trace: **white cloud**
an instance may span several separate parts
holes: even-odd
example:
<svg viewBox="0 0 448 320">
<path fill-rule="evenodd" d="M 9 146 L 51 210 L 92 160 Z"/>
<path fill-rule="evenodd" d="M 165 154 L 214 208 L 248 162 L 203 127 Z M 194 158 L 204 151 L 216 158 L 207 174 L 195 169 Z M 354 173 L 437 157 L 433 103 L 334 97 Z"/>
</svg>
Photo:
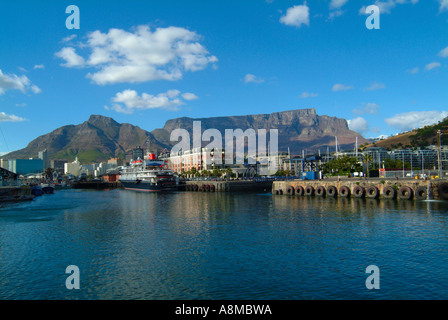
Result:
<svg viewBox="0 0 448 320">
<path fill-rule="evenodd" d="M 310 26 L 309 25 L 309 8 L 306 3 L 305 1 L 303 5 L 297 5 L 287 9 L 286 15 L 284 15 L 280 18 L 280 22 L 286 25 L 292 26 L 301 27 L 302 24 Z"/>
<path fill-rule="evenodd" d="M 344 11 L 340 9 L 349 1 L 347 0 L 333 0 L 330 2 L 329 9 L 330 7 L 329 19 L 332 20 L 336 17 L 341 16 L 344 14 Z"/>
<path fill-rule="evenodd" d="M 447 58 L 448 56 L 448 47 L 445 48 L 438 53 L 438 56 L 445 58 Z M 447 0 L 447 4 L 448 2 L 448 0 Z"/>
<path fill-rule="evenodd" d="M 31 88 L 30 88 L 33 93 L 38 94 L 42 92 L 42 91 L 38 86 L 34 85 L 32 85 Z"/>
<path fill-rule="evenodd" d="M 425 66 L 425 69 L 428 71 L 432 70 L 441 66 L 442 65 L 438 62 L 433 62 Z"/>
<path fill-rule="evenodd" d="M 329 14 L 329 19 L 332 20 L 336 17 L 342 16 L 345 12 L 342 10 L 338 10 L 340 9 L 332 11 Z"/>
<path fill-rule="evenodd" d="M 180 90 L 168 90 L 167 92 L 154 95 L 143 93 L 140 97 L 135 90 L 128 89 L 118 93 L 111 99 L 113 103 L 111 107 L 105 106 L 105 109 L 109 110 L 113 110 L 117 112 L 130 114 L 137 110 L 159 109 L 158 108 L 177 111 L 180 106 L 185 105 L 185 101 L 191 101 L 199 98 L 194 93 L 187 93 L 181 94 Z"/>
<path fill-rule="evenodd" d="M 43 69 L 46 67 L 42 64 L 38 64 L 40 65 L 36 65 L 32 68 L 35 69 Z"/>
<path fill-rule="evenodd" d="M 303 98 L 309 98 L 318 97 L 318 94 L 315 93 L 303 92 L 300 97 Z"/>
<path fill-rule="evenodd" d="M 440 5 L 440 9 L 438 10 L 443 11 L 448 10 L 448 0 L 439 0 Z"/>
<path fill-rule="evenodd" d="M 214 65 L 218 60 L 215 56 L 211 55 L 203 45 L 198 42 L 202 38 L 196 33 L 183 28 L 176 27 L 158 28 L 153 31 L 147 26 L 138 26 L 131 32 L 119 29 L 110 29 L 106 34 L 97 30 L 88 34 L 86 42 L 80 44 L 80 50 L 90 50 L 89 55 L 78 54 L 73 47 L 66 47 L 55 55 L 65 60 L 64 67 L 77 67 L 81 66 L 98 69 L 86 76 L 91 79 L 97 84 L 102 85 L 127 82 L 132 83 L 144 82 L 154 80 L 168 80 L 173 81 L 181 79 L 185 71 L 193 72 L 205 69 L 208 65 Z"/>
<path fill-rule="evenodd" d="M 0 112 L 0 122 L 16 122 L 25 121 L 26 119 L 13 115 L 9 115 L 4 112 Z"/>
<path fill-rule="evenodd" d="M 77 35 L 75 34 L 68 36 L 62 39 L 62 42 L 69 42 L 77 37 Z"/>
<path fill-rule="evenodd" d="M 185 93 L 181 95 L 183 99 L 184 99 L 188 101 L 200 99 L 194 94 L 192 93 Z"/>
<path fill-rule="evenodd" d="M 370 91 L 374 91 L 384 89 L 386 88 L 385 84 L 376 82 L 375 82 L 373 83 L 372 83 L 370 87 L 369 87 L 364 90 Z"/>
<path fill-rule="evenodd" d="M 19 90 L 23 93 L 25 93 L 29 89 L 35 93 L 39 93 L 37 89 L 41 90 L 36 86 L 34 85 L 31 85 L 31 81 L 26 76 L 22 75 L 23 76 L 18 76 L 15 74 L 3 74 L 2 70 L 0 70 L 0 95 L 4 94 L 7 90 Z"/>
<path fill-rule="evenodd" d="M 263 83 L 264 81 L 264 79 L 258 77 L 252 74 L 246 74 L 244 78 L 242 80 L 246 83 Z"/>
<path fill-rule="evenodd" d="M 448 116 L 448 111 L 414 111 L 412 112 L 402 113 L 394 116 L 385 120 L 386 123 L 391 127 L 398 129 L 402 131 L 407 131 L 425 126 L 434 124 Z"/>
<path fill-rule="evenodd" d="M 84 58 L 80 56 L 76 53 L 74 48 L 70 47 L 65 47 L 55 54 L 58 57 L 66 61 L 64 62 L 66 63 L 61 64 L 62 66 L 69 67 L 83 67 L 85 63 Z"/>
<path fill-rule="evenodd" d="M 345 5 L 348 1 L 349 0 L 331 0 L 330 4 L 329 6 L 331 10 L 336 9 L 338 9 Z"/>
<path fill-rule="evenodd" d="M 368 132 L 369 131 L 369 127 L 368 123 L 364 118 L 360 117 L 356 117 L 356 118 L 347 121 L 348 123 L 349 129 L 359 133 L 362 134 L 364 134 Z"/>
<path fill-rule="evenodd" d="M 342 84 L 336 84 L 332 87 L 332 91 L 336 92 L 339 91 L 345 91 L 353 89 L 353 86 L 350 86 Z"/>
<path fill-rule="evenodd" d="M 406 4 L 408 3 L 415 4 L 419 2 L 419 0 L 383 0 L 385 1 L 376 0 L 374 4 L 375 5 L 379 7 L 381 15 L 382 14 L 390 14 L 392 9 L 396 7 L 397 5 L 402 4 Z M 366 6 L 364 6 L 360 9 L 359 14 L 363 15 L 367 14 L 366 11 Z"/>
<path fill-rule="evenodd" d="M 359 115 L 364 114 L 376 114 L 380 108 L 380 106 L 374 103 L 364 103 L 359 107 L 357 108 L 352 110 L 352 112 Z"/>
<path fill-rule="evenodd" d="M 414 68 L 406 71 L 411 74 L 415 74 L 419 73 L 420 69 L 417 67 Z"/>
</svg>

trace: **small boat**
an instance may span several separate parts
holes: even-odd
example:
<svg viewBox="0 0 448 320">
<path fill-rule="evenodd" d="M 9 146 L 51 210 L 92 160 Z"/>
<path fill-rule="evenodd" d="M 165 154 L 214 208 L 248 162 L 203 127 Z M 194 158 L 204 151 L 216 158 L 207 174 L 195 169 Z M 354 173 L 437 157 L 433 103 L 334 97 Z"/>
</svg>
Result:
<svg viewBox="0 0 448 320">
<path fill-rule="evenodd" d="M 41 196 L 43 195 L 43 191 L 41 187 L 39 186 L 32 186 L 31 189 L 31 193 L 35 196 Z"/>
<path fill-rule="evenodd" d="M 54 190 L 55 188 L 53 186 L 49 185 L 42 185 L 41 188 L 44 194 L 54 194 Z"/>
<path fill-rule="evenodd" d="M 13 202 L 28 201 L 33 200 L 35 196 L 32 193 L 32 189 L 28 186 L 25 186 L 21 187 L 4 187 L 0 188 L 0 203 L 5 202 Z"/>
</svg>

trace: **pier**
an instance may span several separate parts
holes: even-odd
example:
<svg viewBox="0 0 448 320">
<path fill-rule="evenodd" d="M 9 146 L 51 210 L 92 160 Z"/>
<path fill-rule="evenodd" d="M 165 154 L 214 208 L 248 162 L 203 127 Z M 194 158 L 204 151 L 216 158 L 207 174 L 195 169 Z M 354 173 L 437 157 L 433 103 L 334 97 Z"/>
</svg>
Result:
<svg viewBox="0 0 448 320">
<path fill-rule="evenodd" d="M 181 190 L 187 191 L 198 192 L 269 192 L 272 188 L 273 181 L 261 180 L 232 180 L 230 181 L 186 181 L 185 185 L 181 187 Z"/>
<path fill-rule="evenodd" d="M 420 200 L 434 199 L 437 200 L 448 200 L 448 181 L 440 179 L 435 180 L 397 179 L 389 180 L 377 178 L 368 179 L 366 180 L 362 179 L 306 180 L 280 181 L 274 181 L 272 187 L 272 193 L 276 195 L 331 197 L 344 197 L 367 198 L 376 199 L 380 198 L 387 199 Z"/>
</svg>

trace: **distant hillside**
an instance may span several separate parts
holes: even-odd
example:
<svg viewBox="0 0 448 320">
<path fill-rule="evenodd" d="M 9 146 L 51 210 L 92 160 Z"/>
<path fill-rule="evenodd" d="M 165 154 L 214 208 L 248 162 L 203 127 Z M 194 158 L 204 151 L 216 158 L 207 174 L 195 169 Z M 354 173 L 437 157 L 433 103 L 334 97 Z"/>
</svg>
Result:
<svg viewBox="0 0 448 320">
<path fill-rule="evenodd" d="M 367 147 L 373 147 L 371 146 L 381 147 L 385 149 L 390 149 L 403 148 L 407 146 L 411 146 L 411 140 L 410 136 L 414 135 L 416 131 L 411 131 L 413 132 L 409 132 L 390 137 L 382 140 L 377 141 L 373 144 L 368 144 L 364 146 Z"/>
<path fill-rule="evenodd" d="M 138 146 L 155 153 L 159 153 L 164 149 L 170 150 L 176 142 L 171 142 L 170 137 L 172 130 L 179 128 L 187 129 L 192 137 L 193 120 L 201 121 L 202 131 L 211 128 L 219 130 L 225 137 L 225 129 L 278 129 L 279 151 L 287 151 L 289 146 L 291 153 L 300 154 L 304 148 L 309 152 L 315 152 L 326 147 L 335 145 L 335 135 L 341 148 L 353 148 L 357 136 L 359 144 L 369 142 L 356 132 L 349 130 L 346 120 L 333 117 L 317 115 L 314 109 L 303 109 L 267 114 L 193 119 L 184 117 L 166 121 L 165 127 L 149 132 L 128 123 L 120 124 L 111 118 L 93 114 L 88 120 L 78 125 L 69 125 L 61 127 L 30 142 L 26 148 L 12 152 L 1 157 L 7 159 L 15 159 L 37 157 L 39 151 L 47 149 L 51 159 L 73 161 L 76 155 L 82 163 L 89 163 L 107 160 L 111 157 L 121 157 L 127 152 Z M 204 146 L 210 142 L 204 142 Z"/>
<path fill-rule="evenodd" d="M 161 144 L 154 138 L 152 134 L 136 126 L 129 124 L 120 124 L 111 118 L 98 115 L 92 115 L 88 120 L 78 125 L 69 125 L 61 127 L 47 134 L 41 136 L 30 142 L 26 148 L 9 153 L 1 158 L 9 159 L 37 157 L 39 151 L 47 149 L 51 160 L 52 159 L 71 161 L 77 156 L 82 163 L 86 163 L 106 160 L 112 157 L 122 156 L 128 151 L 139 145 L 146 149 L 158 152 L 167 146 Z"/>
<path fill-rule="evenodd" d="M 444 120 L 436 124 L 418 129 L 391 137 L 386 139 L 375 142 L 375 144 L 370 144 L 365 147 L 373 146 L 382 147 L 386 149 L 415 148 L 419 147 L 423 148 L 429 145 L 437 145 L 437 132 L 439 129 L 443 133 L 441 137 L 441 145 L 448 145 L 448 118 L 445 118 Z"/>
</svg>

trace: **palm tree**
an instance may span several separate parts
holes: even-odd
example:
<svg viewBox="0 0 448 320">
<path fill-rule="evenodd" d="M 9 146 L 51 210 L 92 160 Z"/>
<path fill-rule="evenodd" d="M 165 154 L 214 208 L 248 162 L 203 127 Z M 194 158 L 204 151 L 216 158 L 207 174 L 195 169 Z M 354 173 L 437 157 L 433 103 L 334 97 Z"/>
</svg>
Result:
<svg viewBox="0 0 448 320">
<path fill-rule="evenodd" d="M 363 166 L 365 162 L 366 164 L 366 169 L 367 173 L 366 174 L 368 178 L 369 176 L 369 162 L 373 161 L 372 160 L 372 155 L 369 153 L 365 153 L 367 154 L 363 154 L 362 161 L 363 159 Z"/>
</svg>

